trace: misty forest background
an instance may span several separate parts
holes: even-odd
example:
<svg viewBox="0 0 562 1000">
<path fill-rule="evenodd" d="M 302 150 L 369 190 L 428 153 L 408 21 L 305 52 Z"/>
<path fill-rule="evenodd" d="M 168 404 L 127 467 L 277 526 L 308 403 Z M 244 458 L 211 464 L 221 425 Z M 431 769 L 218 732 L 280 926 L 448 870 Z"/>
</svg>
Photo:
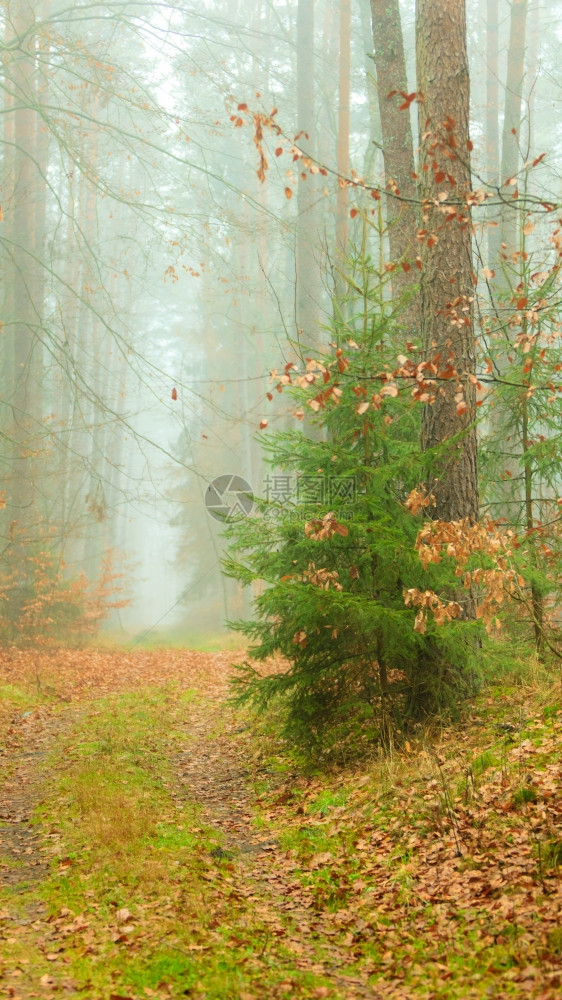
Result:
<svg viewBox="0 0 562 1000">
<path fill-rule="evenodd" d="M 335 316 L 354 321 L 345 276 L 368 265 L 380 275 L 382 302 L 401 302 L 393 357 L 416 339 L 416 248 L 397 242 L 397 188 L 419 206 L 419 178 L 412 177 L 419 149 L 414 0 L 203 0 L 199 3 L 4 0 L 0 6 L 2 114 L 0 251 L 2 272 L 0 591 L 2 641 L 91 635 L 103 620 L 111 635 L 128 638 L 201 637 L 250 612 L 252 588 L 222 574 L 223 528 L 204 508 L 208 481 L 221 474 L 240 474 L 263 497 L 267 473 L 259 436 L 295 427 L 313 437 L 319 432 L 285 392 L 272 392 L 269 373 L 329 349 Z M 474 237 L 476 371 L 481 374 L 479 424 L 482 514 L 533 537 L 533 559 L 551 577 L 531 594 L 531 606 L 556 592 L 558 576 L 547 561 L 557 558 L 556 498 L 559 492 L 558 337 L 557 207 L 561 200 L 560 149 L 562 141 L 561 4 L 555 0 L 471 0 L 466 5 L 470 90 L 470 125 Z M 518 409 L 506 394 L 528 388 L 528 356 L 551 367 L 541 371 L 531 406 L 510 434 L 498 416 Z M 410 129 L 410 145 L 391 166 L 385 158 L 397 113 Z M 264 124 L 265 180 L 261 176 L 255 116 L 272 114 L 282 134 Z M 400 64 L 400 32 L 407 80 L 395 87 L 384 86 Z M 307 170 L 290 155 L 294 137 L 309 158 Z M 538 335 L 533 307 L 546 316 Z"/>
</svg>

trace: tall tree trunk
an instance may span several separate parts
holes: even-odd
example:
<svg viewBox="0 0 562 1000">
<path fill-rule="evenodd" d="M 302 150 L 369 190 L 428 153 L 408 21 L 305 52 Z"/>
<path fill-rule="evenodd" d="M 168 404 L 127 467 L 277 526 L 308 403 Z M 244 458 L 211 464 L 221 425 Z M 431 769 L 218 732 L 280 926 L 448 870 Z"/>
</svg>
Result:
<svg viewBox="0 0 562 1000">
<path fill-rule="evenodd" d="M 466 45 L 465 0 L 417 0 L 417 41 L 418 89 L 425 97 L 419 108 L 421 146 L 420 167 L 423 226 L 428 233 L 422 249 L 421 296 L 421 315 L 424 355 L 427 359 L 439 358 L 439 367 L 451 364 L 465 376 L 474 372 L 473 313 L 473 287 L 471 253 L 471 219 L 463 200 L 470 188 L 469 139 L 469 76 Z M 426 450 L 443 444 L 459 434 L 459 439 L 446 448 L 434 472 L 438 479 L 430 485 L 437 502 L 432 514 L 437 518 L 451 520 L 467 517 L 473 520 L 478 516 L 477 448 L 476 430 L 472 425 L 475 414 L 475 391 L 468 378 L 463 377 L 466 409 L 454 399 L 458 388 L 453 380 L 436 383 L 434 404 L 424 406 L 422 421 L 422 448 Z M 456 210 L 456 218 L 446 222 L 448 209 Z"/>
<path fill-rule="evenodd" d="M 35 257 L 43 238 L 41 221 L 44 217 L 44 190 L 45 178 L 40 172 L 42 159 L 38 150 L 37 99 L 35 73 L 34 5 L 21 0 L 10 9 L 14 36 L 20 39 L 20 46 L 13 53 L 9 69 L 10 82 L 14 95 L 14 131 L 13 186 L 8 228 L 12 251 L 13 266 L 11 307 L 9 313 L 12 345 L 13 379 L 11 395 L 14 446 L 13 467 L 8 499 L 17 527 L 18 549 L 25 550 L 25 538 L 38 516 L 35 504 L 37 497 L 37 457 L 33 456 L 42 432 L 41 380 L 42 350 L 39 335 L 43 306 L 39 298 L 43 288 L 40 262 Z"/>
<path fill-rule="evenodd" d="M 14 98 L 9 73 L 9 64 L 5 64 L 3 75 L 3 109 L 2 120 L 3 140 L 0 151 L 1 155 L 1 174 L 0 178 L 6 230 L 11 223 L 5 200 L 5 192 L 14 192 L 15 144 Z M 3 427 L 9 427 L 12 421 L 6 402 L 13 389 L 13 379 L 14 365 L 12 353 L 13 343 L 9 331 L 4 335 L 0 369 L 1 413 Z M 13 283 L 3 280 L 1 287 L 1 298 L 3 319 L 13 314 Z M 2 249 L 2 269 L 5 275 L 11 275 L 13 268 L 13 257 L 11 247 L 4 245 Z M 2 455 L 4 462 L 8 463 L 9 440 L 2 440 Z M 6 45 L 10 42 L 11 32 L 6 27 Z M 4 521 L 6 516 L 0 515 Z"/>
<path fill-rule="evenodd" d="M 542 6 L 539 0 L 529 0 L 526 61 L 525 88 L 524 96 L 526 112 L 526 126 L 525 133 L 522 137 L 522 144 L 525 161 L 530 157 L 533 138 L 533 134 L 536 130 L 535 116 L 536 112 L 536 90 L 540 69 L 539 65 L 541 30 L 541 12 Z"/>
<path fill-rule="evenodd" d="M 337 143 L 337 162 L 338 184 L 336 211 L 336 244 L 341 259 L 345 254 L 348 240 L 348 188 L 344 179 L 349 177 L 350 167 L 349 148 L 350 126 L 350 74 L 351 52 L 351 0 L 340 0 L 340 36 L 339 69 Z"/>
<path fill-rule="evenodd" d="M 323 163 L 330 163 L 333 159 L 333 136 L 337 134 L 337 91 L 338 79 L 333 67 L 338 63 L 339 41 L 339 23 L 338 12 L 334 4 L 326 3 L 324 9 L 321 36 L 321 56 L 319 62 L 317 76 L 317 88 L 319 108 L 319 125 L 317 139 L 318 160 Z"/>
<path fill-rule="evenodd" d="M 523 85 L 525 73 L 525 46 L 528 0 L 512 0 L 505 92 L 505 102 L 501 157 L 500 185 L 516 175 L 520 167 L 520 157 Z M 520 258 L 514 255 L 520 248 L 520 231 L 521 219 L 519 209 L 511 204 L 513 192 L 519 187 L 516 181 L 515 185 L 501 189 L 504 202 L 500 207 L 499 218 L 497 256 L 491 263 L 497 270 L 495 284 L 497 314 L 507 330 L 512 308 L 510 301 L 515 287 L 520 281 Z M 498 500 L 503 501 L 496 513 L 509 521 L 513 510 L 514 494 L 521 503 L 523 498 L 518 451 L 516 441 L 506 429 L 511 424 L 511 412 L 503 405 L 499 404 L 492 409 L 490 424 L 497 440 L 501 441 L 504 454 L 504 468 L 512 476 L 497 490 Z M 497 352 L 495 359 L 496 370 L 505 375 L 510 366 L 509 355 L 509 337 L 503 339 L 504 350 Z"/>
<path fill-rule="evenodd" d="M 486 83 L 485 133 L 486 149 L 486 179 L 490 184 L 497 185 L 499 181 L 499 33 L 498 0 L 486 0 L 486 66 L 487 70 Z M 489 266 L 493 267 L 497 259 L 500 242 L 500 230 L 495 217 L 497 209 L 490 205 L 489 212 L 489 220 L 492 224 L 488 230 L 488 254 Z"/>
<path fill-rule="evenodd" d="M 314 176 L 305 171 L 299 171 L 297 196 L 296 265 L 296 324 L 305 347 L 316 347 L 320 345 L 319 321 L 319 301 L 321 294 L 321 285 L 318 261 L 319 247 L 316 203 L 317 199 L 317 186 Z M 314 38 L 314 0 L 298 0 L 297 21 L 297 125 L 299 137 L 298 144 L 313 159 L 316 155 L 315 59 Z"/>
<path fill-rule="evenodd" d="M 391 261 L 395 262 L 417 256 L 416 233 L 417 229 L 416 192 L 412 135 L 409 109 L 399 110 L 404 101 L 401 95 L 407 93 L 408 86 L 400 15 L 399 0 L 371 0 L 371 10 L 382 137 L 382 143 L 386 185 L 390 192 L 386 200 L 386 213 Z M 415 284 L 417 277 L 415 270 L 404 271 L 400 266 L 393 274 L 393 299 L 398 303 L 405 291 Z M 412 300 L 406 308 L 403 320 L 408 327 L 419 328 L 419 310 Z M 398 195 L 409 200 L 400 201 Z"/>
<path fill-rule="evenodd" d="M 43 63 L 48 57 L 48 41 L 42 33 L 41 25 L 38 25 L 38 38 L 34 69 L 35 119 L 35 167 L 37 175 L 35 205 L 34 248 L 36 277 L 34 284 L 34 294 L 40 335 L 42 339 L 45 332 L 43 321 L 46 278 L 46 270 L 43 264 L 45 259 L 47 210 L 47 174 L 49 163 L 49 138 L 50 138 L 48 113 L 49 101 L 49 75 L 43 71 Z M 47 20 L 51 12 L 51 0 L 45 0 L 40 6 L 42 20 Z"/>
<path fill-rule="evenodd" d="M 522 99 L 525 70 L 525 53 L 528 0 L 512 0 L 505 97 L 505 106 L 502 141 L 501 183 L 516 175 L 520 164 L 520 130 L 522 114 Z M 504 204 L 500 210 L 500 242 L 506 246 L 502 249 L 508 256 L 518 249 L 518 212 L 511 204 Z M 504 198 L 509 202 L 513 188 L 504 189 Z"/>
<path fill-rule="evenodd" d="M 373 41 L 373 32 L 371 16 L 371 0 L 360 0 L 360 6 L 362 41 L 364 49 L 365 71 L 365 83 L 369 113 L 369 138 L 364 160 L 363 175 L 367 181 L 373 177 L 378 150 L 382 151 L 382 139 L 376 81 L 374 75 L 376 71 L 372 49 Z M 367 203 L 367 196 L 364 202 Z"/>
</svg>

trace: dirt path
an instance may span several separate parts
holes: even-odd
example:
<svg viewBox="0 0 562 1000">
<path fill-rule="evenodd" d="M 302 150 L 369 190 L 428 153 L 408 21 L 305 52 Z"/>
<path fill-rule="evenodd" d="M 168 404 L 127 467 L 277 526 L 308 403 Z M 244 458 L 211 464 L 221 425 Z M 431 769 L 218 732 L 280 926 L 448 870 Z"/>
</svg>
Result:
<svg viewBox="0 0 562 1000">
<path fill-rule="evenodd" d="M 316 910 L 313 897 L 296 877 L 296 863 L 271 835 L 256 827 L 251 782 L 253 765 L 246 755 L 248 748 L 236 738 L 241 723 L 225 710 L 221 690 L 218 697 L 189 708 L 185 724 L 185 743 L 174 763 L 175 782 L 171 793 L 176 799 L 198 803 L 205 823 L 221 833 L 223 846 L 216 849 L 210 862 L 226 867 L 233 892 L 247 901 L 267 931 L 263 944 L 264 953 L 274 941 L 282 940 L 296 967 L 328 978 L 339 995 L 351 998 L 373 997 L 366 978 L 346 976 L 342 971 L 349 962 L 350 952 L 331 943 L 336 932 L 343 929 L 337 913 L 324 914 Z M 30 821 L 41 799 L 46 785 L 45 763 L 56 740 L 82 711 L 90 711 L 96 703 L 80 688 L 74 703 L 61 709 L 42 707 L 16 713 L 1 720 L 0 835 L 0 888 L 9 889 L 13 902 L 0 911 L 0 930 L 7 936 L 34 929 L 41 934 L 47 932 L 45 905 L 39 902 L 27 903 L 26 892 L 49 876 L 50 833 Z M 38 995 L 19 977 L 6 995 L 28 1000 Z M 75 995 L 68 982 L 66 994 Z"/>
<path fill-rule="evenodd" d="M 59 714 L 53 715 L 49 709 L 41 708 L 17 713 L 4 722 L 0 752 L 0 888 L 8 886 L 23 891 L 29 884 L 42 880 L 48 869 L 48 859 L 45 854 L 43 832 L 31 824 L 32 815 L 40 800 L 45 779 L 41 775 L 41 768 L 47 757 L 55 737 L 70 722 Z"/>
<path fill-rule="evenodd" d="M 340 949 L 332 942 L 335 935 L 344 929 L 349 913 L 317 911 L 313 896 L 296 876 L 297 863 L 279 843 L 255 825 L 251 791 L 248 781 L 250 774 L 249 761 L 236 752 L 235 734 L 239 723 L 232 722 L 229 729 L 216 735 L 208 735 L 219 728 L 224 717 L 220 703 L 210 715 L 209 706 L 190 719 L 188 744 L 178 759 L 179 793 L 200 804 L 205 820 L 224 835 L 224 848 L 218 849 L 217 856 L 230 860 L 232 883 L 237 893 L 252 902 L 261 919 L 270 929 L 271 936 L 282 936 L 287 947 L 295 955 L 295 965 L 328 977 L 346 998 L 374 997 L 366 973 L 360 977 L 344 975 L 342 970 L 350 961 L 349 947 Z M 321 941 L 323 946 L 320 959 L 317 946 Z"/>
<path fill-rule="evenodd" d="M 55 714 L 52 709 L 43 706 L 30 710 L 17 711 L 8 718 L 5 712 L 0 718 L 0 890 L 9 890 L 8 903 L 0 904 L 0 940 L 13 941 L 33 927 L 43 930 L 48 908 L 42 901 L 27 899 L 27 893 L 49 876 L 49 840 L 46 831 L 32 823 L 32 817 L 43 796 L 47 781 L 44 766 L 56 737 L 71 724 L 68 711 Z M 11 972 L 11 983 L 2 986 L 2 993 L 16 1000 L 32 1000 L 39 994 L 27 983 L 23 968 L 13 968 Z M 4 979 L 1 960 L 3 955 L 0 951 L 0 979 Z"/>
</svg>

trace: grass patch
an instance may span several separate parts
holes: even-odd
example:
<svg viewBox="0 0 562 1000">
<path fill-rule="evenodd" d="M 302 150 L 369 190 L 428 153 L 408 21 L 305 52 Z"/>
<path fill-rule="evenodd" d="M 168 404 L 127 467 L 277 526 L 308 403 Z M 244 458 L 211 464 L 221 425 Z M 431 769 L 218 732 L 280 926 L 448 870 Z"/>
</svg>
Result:
<svg viewBox="0 0 562 1000">
<path fill-rule="evenodd" d="M 308 807 L 310 813 L 322 816 L 326 816 L 333 810 L 345 805 L 349 794 L 345 788 L 341 788 L 336 790 L 328 789 L 324 790 Z"/>
<path fill-rule="evenodd" d="M 154 629 L 139 632 L 112 630 L 104 630 L 96 640 L 96 646 L 107 649 L 115 649 L 154 650 L 166 649 L 193 650 L 204 652 L 219 652 L 227 650 L 239 651 L 241 644 L 240 636 L 227 630 L 222 631 L 214 629 L 200 630 L 180 628 L 166 630 Z"/>
<path fill-rule="evenodd" d="M 61 738 L 49 761 L 49 793 L 37 811 L 36 820 L 49 835 L 52 877 L 17 898 L 8 888 L 0 893 L 0 908 L 18 909 L 41 902 L 46 905 L 45 919 L 35 928 L 25 925 L 10 939 L 3 959 L 6 972 L 24 970 L 29 985 L 104 997 L 188 996 L 227 1000 L 244 995 L 286 997 L 314 996 L 313 990 L 327 982 L 320 973 L 300 968 L 294 951 L 283 942 L 288 931 L 277 917 L 274 936 L 269 923 L 254 911 L 254 904 L 233 888 L 233 866 L 229 854 L 218 851 L 224 838 L 203 820 L 196 806 L 186 797 L 177 763 L 179 750 L 189 750 L 189 726 L 184 725 L 193 696 L 170 687 L 105 697 L 87 708 L 73 731 Z M 344 997 L 336 988 L 329 996 Z"/>
<path fill-rule="evenodd" d="M 537 800 L 537 792 L 535 788 L 531 786 L 525 786 L 515 791 L 512 797 L 512 803 L 514 808 L 518 808 L 528 803 L 535 803 Z"/>
<path fill-rule="evenodd" d="M 475 776 L 479 776 L 483 774 L 491 767 L 497 764 L 497 760 L 490 751 L 487 750 L 477 756 L 472 763 L 472 771 Z"/>
<path fill-rule="evenodd" d="M 562 863 L 562 839 L 557 839 L 553 838 L 548 840 L 545 844 L 541 846 L 541 860 L 546 869 L 558 869 Z"/>
<path fill-rule="evenodd" d="M 49 704 L 52 700 L 49 692 L 39 687 L 31 681 L 24 684 L 0 683 L 0 723 L 6 725 L 13 719 L 17 720 L 30 714 L 41 705 Z"/>
</svg>

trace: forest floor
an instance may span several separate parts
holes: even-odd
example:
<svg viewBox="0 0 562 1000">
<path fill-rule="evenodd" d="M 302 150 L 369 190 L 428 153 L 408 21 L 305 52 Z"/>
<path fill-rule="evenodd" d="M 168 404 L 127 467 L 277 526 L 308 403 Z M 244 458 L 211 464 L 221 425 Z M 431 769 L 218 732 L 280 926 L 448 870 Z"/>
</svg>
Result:
<svg viewBox="0 0 562 1000">
<path fill-rule="evenodd" d="M 0 651 L 0 997 L 103 1000 L 334 998 L 537 998 L 557 998 L 562 986 L 560 751 L 562 704 L 561 692 L 522 678 L 492 685 L 472 704 L 464 722 L 412 736 L 390 756 L 310 769 L 277 737 L 273 721 L 233 710 L 226 701 L 234 654 L 173 651 L 127 652 L 61 650 L 49 653 Z"/>
</svg>

